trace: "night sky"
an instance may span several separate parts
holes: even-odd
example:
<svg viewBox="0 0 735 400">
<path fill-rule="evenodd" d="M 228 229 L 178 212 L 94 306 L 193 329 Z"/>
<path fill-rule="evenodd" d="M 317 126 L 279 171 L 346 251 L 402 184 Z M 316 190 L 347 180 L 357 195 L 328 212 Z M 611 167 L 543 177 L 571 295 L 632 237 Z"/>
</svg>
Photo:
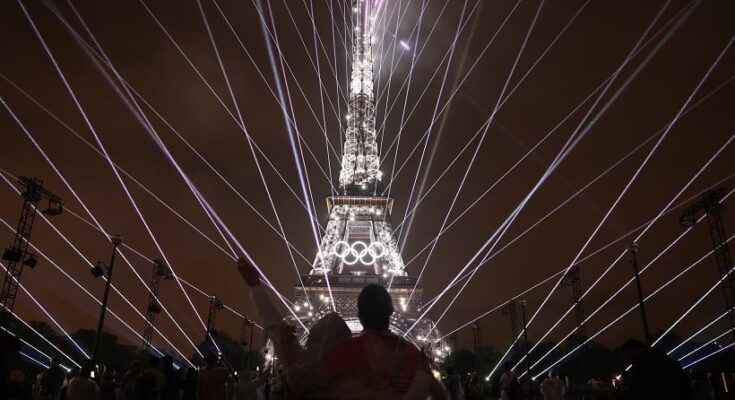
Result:
<svg viewBox="0 0 735 400">
<path fill-rule="evenodd" d="M 402 222 L 414 183 L 426 178 L 426 188 L 437 184 L 419 206 L 402 254 L 408 264 L 437 234 L 466 172 L 467 176 L 450 216 L 451 222 L 494 183 L 498 184 L 440 238 L 423 275 L 424 298 L 434 297 L 471 258 L 536 184 L 598 98 L 598 90 L 575 112 L 571 112 L 617 70 L 660 12 L 640 50 L 622 70 L 586 120 L 596 122 L 526 205 L 494 249 L 505 249 L 481 268 L 438 326 L 448 332 L 571 264 L 691 94 L 688 112 L 677 120 L 581 255 L 621 239 L 579 265 L 584 290 L 598 278 L 636 235 L 630 232 L 655 217 L 735 132 L 735 50 L 730 47 L 696 92 L 700 82 L 735 34 L 735 3 L 728 1 L 572 1 L 543 3 L 487 0 L 385 0 L 374 44 L 378 126 L 384 125 L 381 169 L 395 199 L 393 226 Z M 123 78 L 141 95 L 143 110 L 177 162 L 281 293 L 291 297 L 297 276 L 283 240 L 262 219 L 279 228 L 261 180 L 196 1 L 76 1 L 72 3 Z M 112 160 L 131 175 L 122 179 L 169 262 L 180 277 L 246 315 L 254 313 L 226 244 L 175 169 L 49 5 L 90 45 L 93 40 L 66 1 L 24 3 Z M 0 95 L 105 230 L 123 235 L 126 244 L 150 259 L 162 256 L 106 160 L 93 150 L 99 147 L 17 2 L 0 2 Z M 304 140 L 304 156 L 318 221 L 326 223 L 325 198 L 337 180 L 339 161 L 325 143 L 325 136 L 339 153 L 349 64 L 343 43 L 350 2 L 315 0 L 313 26 L 307 10 L 312 0 L 264 0 L 269 27 L 271 14 L 281 51 L 288 65 L 285 71 L 297 128 Z M 311 262 L 316 248 L 309 223 L 281 107 L 268 87 L 277 88 L 254 1 L 202 0 L 202 5 L 247 130 L 267 158 L 257 155 L 288 241 Z M 109 259 L 111 247 L 103 235 L 70 213 L 92 219 L 4 107 L 0 114 L 0 168 L 13 175 L 36 176 L 63 199 L 68 211 L 52 221 L 84 256 L 84 260 L 40 218 L 35 221 L 32 243 L 99 299 L 104 285 L 90 275 L 88 262 Z M 95 327 L 100 307 L 43 257 L 37 268 L 23 273 L 22 283 L 68 331 Z M 664 330 L 718 280 L 714 259 L 711 255 L 647 303 L 652 332 Z M 644 292 L 650 293 L 713 248 L 705 224 L 698 226 L 667 251 L 642 276 Z M 735 185 L 735 144 L 729 144 L 672 204 L 687 205 L 706 188 Z M 148 294 L 132 270 L 148 282 L 152 266 L 145 258 L 123 249 L 131 265 L 118 258 L 113 282 L 138 310 L 144 313 Z M 647 264 L 683 232 L 676 209 L 660 218 L 639 241 L 641 267 Z M 176 281 L 164 281 L 161 300 L 192 339 L 199 342 L 205 332 Z M 590 313 L 633 275 L 626 254 L 583 300 Z M 571 304 L 571 289 L 560 286 L 529 329 L 531 341 L 545 333 Z M 675 329 L 685 337 L 724 312 L 722 293 L 718 288 Z M 509 319 L 497 311 L 482 319 L 483 342 L 503 349 L 511 341 Z M 631 285 L 587 324 L 590 335 L 637 302 Z M 642 337 L 638 313 L 632 313 L 598 338 L 614 347 L 629 337 Z M 4 181 L 0 185 L 0 217 L 14 228 L 23 201 Z M 639 149 L 513 244 L 504 246 L 657 132 Z M 446 174 L 442 174 L 493 113 L 500 96 L 513 92 L 496 112 L 469 173 L 468 167 L 479 140 L 473 139 Z M 156 325 L 188 356 L 192 348 L 170 319 L 160 313 Z M 115 293 L 109 306 L 140 333 L 145 322 Z M 26 294 L 19 296 L 14 309 L 24 320 L 47 320 Z M 217 328 L 239 337 L 240 319 L 225 310 L 218 315 Z M 557 279 L 523 296 L 534 313 Z M 141 341 L 111 316 L 105 327 L 132 345 Z M 436 120 L 420 167 L 425 135 L 437 107 L 443 107 L 457 87 L 449 106 Z M 198 312 L 206 319 L 207 297 L 184 285 Z M 409 273 L 417 276 L 427 258 L 427 250 L 407 265 Z M 727 329 L 724 318 L 697 339 L 708 340 Z M 557 340 L 574 327 L 571 314 L 550 336 Z M 145 191 L 133 178 L 202 232 L 198 233 Z M 456 292 L 452 290 L 428 315 L 437 319 Z M 447 71 L 445 58 L 461 21 L 463 26 Z M 459 346 L 471 346 L 470 328 L 458 331 Z M 728 232 L 735 232 L 733 210 L 723 214 Z M 3 227 L 0 240 L 4 246 L 12 242 L 12 230 Z M 296 254 L 298 271 L 308 273 L 309 264 Z M 524 40 L 538 11 L 538 18 L 524 47 Z"/>
</svg>

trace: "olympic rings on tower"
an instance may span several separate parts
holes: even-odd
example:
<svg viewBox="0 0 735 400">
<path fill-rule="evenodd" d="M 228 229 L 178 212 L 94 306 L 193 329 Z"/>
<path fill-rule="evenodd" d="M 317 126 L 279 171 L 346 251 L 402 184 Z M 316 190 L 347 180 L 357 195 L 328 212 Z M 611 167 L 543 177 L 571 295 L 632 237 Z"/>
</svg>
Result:
<svg viewBox="0 0 735 400">
<path fill-rule="evenodd" d="M 377 259 L 385 255 L 386 251 L 385 246 L 379 242 L 371 242 L 369 245 L 362 241 L 356 241 L 351 244 L 342 240 L 335 243 L 332 250 L 333 254 L 341 259 L 346 265 L 354 265 L 358 262 L 367 265 L 373 264 Z"/>
</svg>

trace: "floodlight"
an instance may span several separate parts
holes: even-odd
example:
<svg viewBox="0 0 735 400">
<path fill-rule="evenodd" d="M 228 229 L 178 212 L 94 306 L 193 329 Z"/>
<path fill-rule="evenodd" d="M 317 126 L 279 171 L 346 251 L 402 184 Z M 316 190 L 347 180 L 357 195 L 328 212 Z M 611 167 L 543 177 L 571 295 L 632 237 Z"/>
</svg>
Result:
<svg viewBox="0 0 735 400">
<path fill-rule="evenodd" d="M 22 253 L 20 250 L 10 247 L 12 248 L 6 248 L 6 249 L 3 254 L 3 259 L 8 261 L 11 262 L 20 262 L 22 257 Z"/>
<path fill-rule="evenodd" d="M 49 201 L 49 203 L 47 207 L 43 212 L 45 214 L 51 216 L 55 216 L 59 215 L 63 213 L 63 206 L 61 203 L 53 201 Z"/>
<path fill-rule="evenodd" d="M 119 246 L 123 241 L 122 237 L 118 234 L 114 234 L 110 236 L 110 240 L 111 240 L 113 245 L 115 246 Z"/>
<path fill-rule="evenodd" d="M 38 262 L 34 255 L 30 255 L 23 263 L 24 266 L 26 266 L 31 269 L 34 269 Z"/>
<path fill-rule="evenodd" d="M 102 277 L 104 274 L 104 263 L 102 262 L 98 262 L 91 270 L 92 275 L 96 278 Z"/>
</svg>

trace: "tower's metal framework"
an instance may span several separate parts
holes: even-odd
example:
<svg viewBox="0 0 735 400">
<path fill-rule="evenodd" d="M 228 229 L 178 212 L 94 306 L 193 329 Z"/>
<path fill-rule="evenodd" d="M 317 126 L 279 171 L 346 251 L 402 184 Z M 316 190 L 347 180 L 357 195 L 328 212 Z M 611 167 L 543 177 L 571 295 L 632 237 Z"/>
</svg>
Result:
<svg viewBox="0 0 735 400">
<path fill-rule="evenodd" d="M 37 262 L 33 254 L 28 252 L 32 228 L 37 211 L 38 204 L 44 199 L 48 202 L 48 206 L 43 213 L 53 216 L 63 213 L 63 206 L 60 197 L 52 193 L 44 188 L 42 180 L 35 178 L 19 177 L 18 182 L 26 190 L 22 193 L 23 203 L 21 213 L 14 237 L 12 245 L 4 251 L 3 258 L 7 263 L 7 268 L 0 296 L 0 323 L 6 325 L 11 316 L 20 282 L 23 266 L 34 268 Z"/>
<path fill-rule="evenodd" d="M 146 321 L 143 334 L 143 342 L 142 346 L 143 350 L 147 352 L 150 348 L 154 330 L 155 316 L 161 312 L 161 307 L 158 300 L 161 278 L 168 280 L 173 278 L 172 272 L 163 260 L 159 259 L 155 259 L 153 263 L 153 271 L 149 287 L 150 289 L 146 314 Z"/>
<path fill-rule="evenodd" d="M 691 205 L 683 211 L 680 220 L 681 224 L 686 227 L 693 226 L 697 221 L 697 216 L 701 211 L 706 215 L 717 268 L 721 280 L 720 285 L 723 291 L 726 309 L 731 330 L 735 338 L 735 316 L 733 310 L 735 306 L 735 277 L 732 272 L 733 266 L 732 259 L 729 250 L 722 214 L 726 207 L 720 203 L 726 192 L 725 188 L 718 188 L 718 189 L 707 191 L 702 194 L 702 199 Z"/>
<path fill-rule="evenodd" d="M 479 320 L 475 320 L 470 326 L 472 330 L 473 336 L 473 346 L 476 358 L 478 356 L 478 352 L 481 345 L 482 335 L 481 328 L 481 324 Z"/>
<path fill-rule="evenodd" d="M 509 316 L 510 323 L 511 329 L 511 342 L 515 342 L 515 341 L 518 336 L 518 321 L 517 304 L 515 299 L 511 299 L 508 303 L 503 306 L 501 310 L 502 313 Z"/>
<path fill-rule="evenodd" d="M 585 316 L 582 300 L 582 292 L 579 268 L 575 264 L 562 279 L 561 284 L 568 287 L 571 287 L 574 310 L 577 329 L 575 333 L 576 339 L 581 342 L 587 338 L 586 329 L 584 322 Z"/>
<path fill-rule="evenodd" d="M 352 0 L 354 36 L 352 50 L 352 67 L 349 92 L 347 122 L 339 182 L 343 195 L 353 191 L 364 192 L 369 189 L 374 193 L 380 189 L 381 175 L 379 169 L 379 159 L 375 125 L 375 105 L 373 89 L 373 61 L 372 44 L 373 16 L 372 1 L 366 0 Z"/>
<path fill-rule="evenodd" d="M 403 332 L 415 323 L 419 315 L 418 311 L 421 306 L 422 288 L 416 286 L 418 280 L 407 275 L 397 241 L 394 235 L 391 218 L 394 200 L 384 195 L 375 126 L 375 106 L 373 80 L 373 58 L 372 49 L 374 0 L 352 0 L 353 41 L 346 130 L 341 165 L 338 194 L 327 198 L 328 221 L 309 274 L 300 277 L 306 289 L 295 287 L 294 310 L 301 322 L 308 326 L 326 313 L 335 310 L 344 318 L 354 333 L 360 332 L 362 328 L 357 317 L 357 296 L 366 284 L 380 284 L 387 288 L 393 299 L 395 312 L 390 323 L 393 330 Z M 434 358 L 441 359 L 450 348 L 437 331 L 433 323 L 422 319 L 410 333 L 415 342 Z"/>
<path fill-rule="evenodd" d="M 207 321 L 206 330 L 204 340 L 205 345 L 211 343 L 216 346 L 214 343 L 214 339 L 211 334 L 215 333 L 214 328 L 215 327 L 216 315 L 218 311 L 224 309 L 224 304 L 215 296 L 211 296 L 209 299 L 209 305 Z"/>
</svg>

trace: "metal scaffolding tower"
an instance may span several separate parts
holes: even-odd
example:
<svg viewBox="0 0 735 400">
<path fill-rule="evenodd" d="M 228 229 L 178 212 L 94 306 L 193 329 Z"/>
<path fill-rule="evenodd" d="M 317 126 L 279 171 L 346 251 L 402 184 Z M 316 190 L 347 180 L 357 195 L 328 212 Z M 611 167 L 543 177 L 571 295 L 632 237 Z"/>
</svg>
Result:
<svg viewBox="0 0 735 400">
<path fill-rule="evenodd" d="M 473 345 L 476 358 L 477 357 L 479 349 L 481 346 L 481 325 L 479 320 L 475 320 L 470 326 L 473 332 Z"/>
<path fill-rule="evenodd" d="M 169 280 L 173 278 L 172 272 L 162 259 L 155 259 L 152 266 L 154 266 L 151 280 L 149 285 L 150 289 L 146 315 L 146 321 L 143 334 L 143 340 L 142 349 L 146 352 L 150 350 L 152 337 L 154 330 L 154 323 L 156 315 L 161 312 L 161 307 L 158 301 L 160 282 L 162 278 Z"/>
<path fill-rule="evenodd" d="M 502 314 L 509 315 L 511 327 L 511 342 L 515 341 L 518 335 L 518 320 L 516 300 L 512 298 L 502 309 Z"/>
<path fill-rule="evenodd" d="M 702 199 L 686 208 L 682 213 L 680 218 L 680 222 L 683 226 L 688 227 L 695 225 L 697 221 L 697 216 L 701 211 L 706 215 L 710 232 L 711 241 L 713 246 L 716 264 L 721 281 L 720 284 L 723 290 L 725 305 L 730 325 L 731 331 L 735 338 L 735 315 L 733 315 L 733 309 L 735 306 L 735 277 L 731 272 L 733 265 L 727 242 L 722 214 L 726 207 L 720 203 L 726 192 L 724 188 L 713 189 L 702 194 Z"/>
<path fill-rule="evenodd" d="M 224 309 L 224 304 L 215 296 L 211 296 L 210 298 L 208 314 L 206 330 L 204 341 L 205 344 L 211 340 L 212 344 L 214 344 L 214 339 L 212 338 L 212 334 L 214 331 L 216 316 L 217 311 Z"/>
<path fill-rule="evenodd" d="M 561 281 L 561 284 L 572 288 L 572 295 L 577 329 L 575 333 L 576 339 L 580 341 L 584 341 L 587 338 L 585 324 L 584 326 L 585 315 L 582 300 L 582 293 L 579 267 L 575 265 L 568 272 Z"/>
<path fill-rule="evenodd" d="M 19 221 L 17 226 L 12 245 L 4 250 L 3 258 L 7 263 L 7 268 L 0 296 L 0 324 L 5 325 L 10 319 L 19 287 L 22 270 L 24 266 L 33 269 L 37 263 L 36 257 L 28 252 L 32 228 L 39 202 L 45 199 L 48 203 L 47 208 L 42 212 L 48 215 L 53 216 L 61 214 L 63 210 L 61 198 L 45 189 L 41 180 L 37 178 L 20 177 L 17 182 L 26 189 L 22 194 L 24 200 Z"/>
</svg>

